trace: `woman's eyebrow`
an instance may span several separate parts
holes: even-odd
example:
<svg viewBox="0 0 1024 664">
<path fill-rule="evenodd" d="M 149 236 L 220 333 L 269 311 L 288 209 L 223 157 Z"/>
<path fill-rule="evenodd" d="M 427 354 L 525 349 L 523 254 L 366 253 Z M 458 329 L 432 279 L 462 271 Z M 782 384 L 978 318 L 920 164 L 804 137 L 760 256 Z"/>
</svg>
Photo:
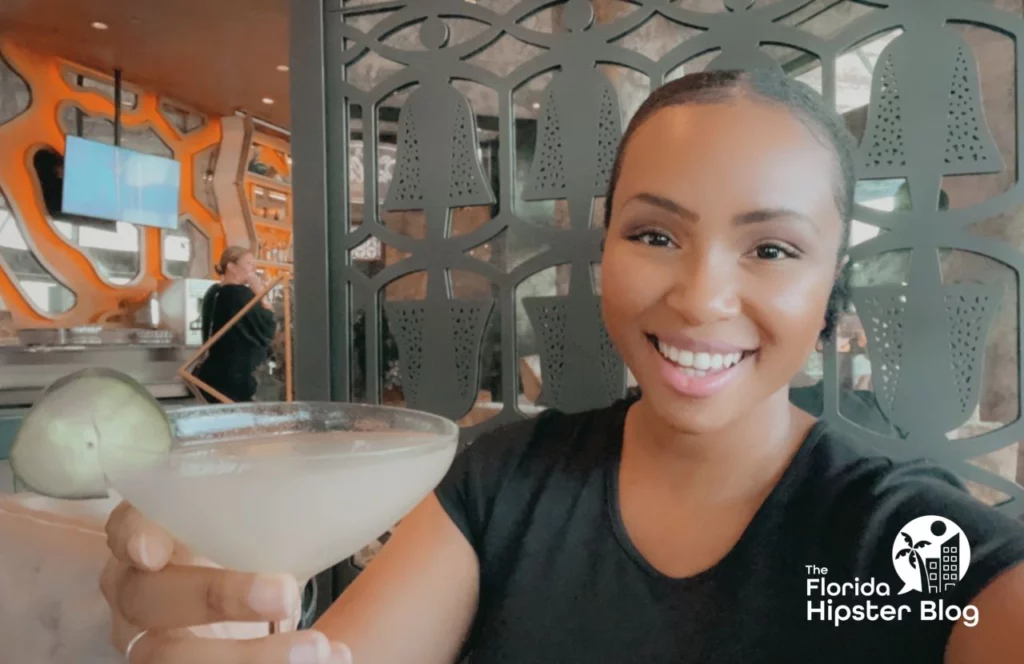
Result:
<svg viewBox="0 0 1024 664">
<path fill-rule="evenodd" d="M 670 199 L 659 195 L 646 192 L 642 192 L 632 196 L 624 203 L 623 207 L 634 201 L 644 203 L 661 209 L 681 218 L 694 220 L 698 218 L 697 214 L 678 203 Z"/>
<path fill-rule="evenodd" d="M 734 224 L 739 225 L 755 224 L 776 221 L 793 221 L 806 224 L 818 230 L 818 226 L 813 219 L 805 214 L 789 208 L 779 207 L 777 208 L 764 208 L 743 213 L 734 217 Z M 684 220 L 695 221 L 699 219 L 699 215 L 677 202 L 669 198 L 648 192 L 641 192 L 632 196 L 624 203 L 623 208 L 633 202 L 637 202 L 656 207 L 672 214 Z"/>
<path fill-rule="evenodd" d="M 811 217 L 791 209 L 785 208 L 766 208 L 743 213 L 733 218 L 736 225 L 741 225 L 761 223 L 773 221 L 793 221 L 809 225 L 817 229 L 818 226 Z"/>
</svg>

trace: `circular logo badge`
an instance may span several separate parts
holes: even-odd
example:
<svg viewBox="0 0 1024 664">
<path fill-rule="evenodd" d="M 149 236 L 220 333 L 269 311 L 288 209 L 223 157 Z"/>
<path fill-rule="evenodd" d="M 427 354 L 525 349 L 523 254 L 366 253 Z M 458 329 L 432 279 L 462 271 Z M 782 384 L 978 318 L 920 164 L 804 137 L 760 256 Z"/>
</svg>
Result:
<svg viewBox="0 0 1024 664">
<path fill-rule="evenodd" d="M 904 585 L 899 591 L 899 595 L 914 591 L 926 594 L 939 594 L 951 588 L 964 577 L 971 563 L 970 545 L 962 529 L 952 521 L 942 516 L 922 516 L 911 521 L 902 528 L 894 542 L 892 552 L 893 565 Z"/>
</svg>

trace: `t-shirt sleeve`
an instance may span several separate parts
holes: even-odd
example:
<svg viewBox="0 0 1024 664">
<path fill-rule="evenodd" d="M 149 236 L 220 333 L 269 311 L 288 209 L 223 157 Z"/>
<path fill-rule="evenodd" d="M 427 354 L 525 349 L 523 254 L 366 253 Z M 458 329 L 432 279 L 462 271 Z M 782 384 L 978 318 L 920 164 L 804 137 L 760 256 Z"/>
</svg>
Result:
<svg viewBox="0 0 1024 664">
<path fill-rule="evenodd" d="M 954 475 L 927 462 L 919 462 L 894 466 L 879 487 L 881 506 L 894 505 L 895 512 L 909 519 L 934 515 L 944 517 L 961 528 L 970 546 L 970 565 L 965 575 L 956 585 L 949 595 L 966 604 L 970 602 L 998 575 L 1024 562 L 1024 522 L 1012 518 L 972 496 Z M 948 533 L 933 535 L 934 539 L 949 537 Z M 893 519 L 886 519 L 889 526 L 897 525 Z"/>
<path fill-rule="evenodd" d="M 534 438 L 541 417 L 500 427 L 481 435 L 456 457 L 448 473 L 436 489 L 435 494 L 448 515 L 479 554 L 487 525 L 490 521 L 503 488 L 513 481 Z"/>
<path fill-rule="evenodd" d="M 943 586 L 938 590 L 911 591 L 902 597 L 907 601 L 942 599 L 947 604 L 962 607 L 972 604 L 978 594 L 1003 573 L 1024 563 L 1024 524 L 973 497 L 953 474 L 926 461 L 891 465 L 871 482 L 868 507 L 857 519 L 860 523 L 849 523 L 851 534 L 858 539 L 859 559 L 856 572 L 862 578 L 873 577 L 890 582 L 894 596 L 904 588 L 895 565 L 908 565 L 907 558 L 930 550 L 930 560 L 923 555 L 916 560 L 925 564 L 925 575 L 937 574 L 935 581 Z M 964 576 L 948 587 L 942 574 L 950 572 L 959 577 L 958 561 L 961 554 L 959 532 L 943 520 L 951 522 L 960 529 L 969 547 L 969 564 Z M 942 621 L 933 626 L 941 629 L 942 644 L 952 630 L 953 622 Z M 896 558 L 899 549 L 910 549 L 906 555 Z M 923 587 L 926 579 L 918 576 Z"/>
</svg>

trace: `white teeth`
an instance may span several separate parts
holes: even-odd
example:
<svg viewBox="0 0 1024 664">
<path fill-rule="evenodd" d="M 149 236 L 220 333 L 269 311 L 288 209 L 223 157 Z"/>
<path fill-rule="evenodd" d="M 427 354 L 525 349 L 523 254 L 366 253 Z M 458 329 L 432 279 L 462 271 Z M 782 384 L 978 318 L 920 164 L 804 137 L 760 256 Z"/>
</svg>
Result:
<svg viewBox="0 0 1024 664">
<path fill-rule="evenodd" d="M 710 372 L 729 368 L 740 362 L 743 356 L 739 352 L 723 354 L 702 352 L 694 352 L 669 346 L 659 340 L 657 345 L 660 353 L 665 357 L 683 368 L 684 375 L 701 377 Z"/>
</svg>

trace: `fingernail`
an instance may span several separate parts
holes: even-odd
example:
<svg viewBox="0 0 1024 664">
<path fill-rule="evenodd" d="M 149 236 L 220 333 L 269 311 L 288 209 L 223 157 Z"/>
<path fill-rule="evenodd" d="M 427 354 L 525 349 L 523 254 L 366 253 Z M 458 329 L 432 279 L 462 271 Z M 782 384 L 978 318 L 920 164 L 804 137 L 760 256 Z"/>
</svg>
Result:
<svg viewBox="0 0 1024 664">
<path fill-rule="evenodd" d="M 153 556 L 148 545 L 147 538 L 144 533 L 139 533 L 133 536 L 129 544 L 129 549 L 133 554 L 146 568 L 154 568 Z"/>
<path fill-rule="evenodd" d="M 353 659 L 351 651 L 345 644 L 335 642 L 331 642 L 331 664 L 353 664 Z"/>
<path fill-rule="evenodd" d="M 170 552 L 166 549 L 166 543 L 159 538 L 154 538 L 144 533 L 139 533 L 133 537 L 128 547 L 133 551 L 133 554 L 142 565 L 150 570 L 154 570 L 166 564 Z"/>
<path fill-rule="evenodd" d="M 298 602 L 297 593 L 293 587 L 294 583 L 290 581 L 289 577 L 275 576 L 258 578 L 253 584 L 248 601 L 250 608 L 262 615 L 268 617 L 275 617 L 282 620 L 293 615 Z"/>
<path fill-rule="evenodd" d="M 289 664 L 327 664 L 331 655 L 331 644 L 324 635 L 318 632 L 302 632 L 292 647 L 289 656 Z"/>
</svg>

